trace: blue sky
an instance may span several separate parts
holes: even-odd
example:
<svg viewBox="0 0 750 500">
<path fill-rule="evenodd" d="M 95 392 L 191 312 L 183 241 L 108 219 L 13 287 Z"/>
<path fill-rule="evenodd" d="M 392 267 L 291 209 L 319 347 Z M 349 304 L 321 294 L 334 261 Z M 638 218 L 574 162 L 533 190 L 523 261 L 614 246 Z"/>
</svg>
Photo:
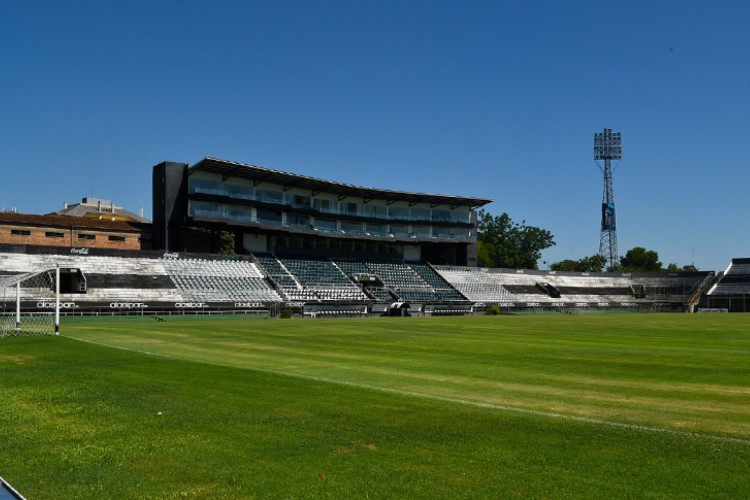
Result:
<svg viewBox="0 0 750 500">
<path fill-rule="evenodd" d="M 658 251 L 662 263 L 694 264 L 701 269 L 723 270 L 732 258 L 750 256 L 747 191 L 750 174 L 745 154 L 750 128 L 750 2 L 436 1 L 87 1 L 27 2 L 0 0 L 0 143 L 2 176 L 0 208 L 44 214 L 87 196 L 106 198 L 133 211 L 151 212 L 151 166 L 165 160 L 195 163 L 206 155 L 369 187 L 494 198 L 487 210 L 552 231 L 557 245 L 543 254 L 548 263 L 598 252 L 602 177 L 593 159 L 593 133 L 609 127 L 623 134 L 623 159 L 614 173 L 620 254 L 638 245 Z"/>
</svg>

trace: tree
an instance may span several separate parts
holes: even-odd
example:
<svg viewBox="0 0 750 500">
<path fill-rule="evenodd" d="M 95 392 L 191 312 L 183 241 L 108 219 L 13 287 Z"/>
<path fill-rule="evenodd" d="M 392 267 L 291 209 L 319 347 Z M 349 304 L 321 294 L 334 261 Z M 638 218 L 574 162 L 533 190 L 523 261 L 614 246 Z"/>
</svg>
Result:
<svg viewBox="0 0 750 500">
<path fill-rule="evenodd" d="M 487 264 L 492 262 L 489 252 L 488 248 L 482 240 L 481 238 L 478 238 L 477 245 L 477 261 L 479 266 L 484 267 L 493 267 Z"/>
<path fill-rule="evenodd" d="M 220 243 L 220 253 L 226 255 L 235 255 L 235 234 L 230 231 L 221 231 L 219 235 Z"/>
<path fill-rule="evenodd" d="M 579 272 L 602 272 L 606 266 L 607 258 L 600 254 L 596 254 L 589 257 L 585 257 L 581 259 L 580 263 Z"/>
<path fill-rule="evenodd" d="M 576 271 L 580 261 L 570 260 L 572 259 L 567 259 L 562 261 L 553 263 L 550 266 L 550 270 L 557 271 L 561 271 L 574 272 Z"/>
<path fill-rule="evenodd" d="M 698 271 L 697 267 L 692 264 L 690 264 L 680 267 L 675 263 L 670 263 L 665 270 L 667 272 L 696 272 Z"/>
<path fill-rule="evenodd" d="M 662 270 L 662 264 L 659 260 L 658 252 L 651 250 L 647 250 L 642 247 L 636 247 L 627 251 L 626 255 L 620 258 L 620 270 L 624 272 L 658 272 Z"/>
<path fill-rule="evenodd" d="M 560 262 L 554 263 L 550 266 L 551 270 L 559 271 L 580 272 L 602 272 L 606 263 L 606 258 L 598 254 L 596 254 L 589 257 L 584 257 L 578 261 L 567 259 Z"/>
<path fill-rule="evenodd" d="M 549 231 L 531 226 L 526 226 L 525 221 L 520 224 L 514 222 L 507 213 L 494 217 L 482 209 L 478 215 L 478 264 L 483 267 L 500 267 L 522 269 L 538 269 L 537 261 L 541 258 L 541 251 L 554 245 L 553 235 Z"/>
</svg>

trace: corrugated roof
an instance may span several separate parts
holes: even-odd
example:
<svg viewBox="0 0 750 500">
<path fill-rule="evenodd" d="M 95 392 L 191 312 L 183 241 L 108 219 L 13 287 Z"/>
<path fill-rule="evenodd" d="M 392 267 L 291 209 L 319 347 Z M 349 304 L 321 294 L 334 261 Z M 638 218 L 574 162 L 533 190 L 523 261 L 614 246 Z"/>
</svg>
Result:
<svg viewBox="0 0 750 500">
<path fill-rule="evenodd" d="M 221 174 L 225 180 L 230 177 L 238 177 L 261 181 L 276 183 L 289 188 L 298 187 L 323 192 L 338 194 L 342 196 L 354 196 L 373 199 L 383 199 L 391 201 L 407 201 L 417 203 L 444 204 L 458 206 L 480 207 L 495 200 L 490 199 L 471 197 L 398 191 L 358 186 L 270 169 L 262 167 L 214 158 L 206 157 L 191 167 L 189 173 L 196 171 L 206 171 Z"/>
<path fill-rule="evenodd" d="M 86 217 L 77 217 L 54 215 L 48 215 L 28 214 L 9 212 L 0 212 L 0 223 L 46 227 L 67 228 L 73 226 L 77 228 L 81 228 L 135 232 L 143 232 L 143 225 L 121 221 L 116 221 Z"/>
</svg>

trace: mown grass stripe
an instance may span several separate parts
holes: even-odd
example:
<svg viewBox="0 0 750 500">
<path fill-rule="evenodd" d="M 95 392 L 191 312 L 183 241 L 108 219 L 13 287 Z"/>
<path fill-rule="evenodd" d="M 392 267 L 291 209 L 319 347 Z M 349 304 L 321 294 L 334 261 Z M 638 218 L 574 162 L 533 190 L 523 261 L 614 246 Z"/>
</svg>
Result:
<svg viewBox="0 0 750 500">
<path fill-rule="evenodd" d="M 624 317 L 572 318 L 568 317 L 522 318 L 413 318 L 397 321 L 385 320 L 249 322 L 144 324 L 107 328 L 106 333 L 95 329 L 81 329 L 79 337 L 98 339 L 106 336 L 107 342 L 173 355 L 179 359 L 216 362 L 224 366 L 252 366 L 433 395 L 604 420 L 746 439 L 750 438 L 750 368 L 746 361 L 750 352 L 750 336 L 742 330 L 746 322 L 740 317 L 723 317 L 706 320 L 692 316 L 641 315 Z M 648 336 L 655 324 L 658 334 Z M 708 346 L 723 346 L 720 352 Z"/>
<path fill-rule="evenodd" d="M 746 439 L 659 427 L 622 422 L 617 422 L 556 412 L 537 410 L 436 395 L 403 390 L 355 382 L 267 368 L 231 365 L 207 361 L 192 360 L 188 361 L 217 366 L 226 366 L 268 374 L 295 378 L 305 380 L 346 386 L 360 389 L 462 405 L 504 412 L 510 412 L 564 420 L 651 433 L 658 433 L 683 437 L 750 445 L 750 439 Z M 114 345 L 73 336 L 66 335 L 66 337 L 79 341 L 116 349 L 167 359 L 185 361 L 185 358 L 122 346 Z"/>
</svg>

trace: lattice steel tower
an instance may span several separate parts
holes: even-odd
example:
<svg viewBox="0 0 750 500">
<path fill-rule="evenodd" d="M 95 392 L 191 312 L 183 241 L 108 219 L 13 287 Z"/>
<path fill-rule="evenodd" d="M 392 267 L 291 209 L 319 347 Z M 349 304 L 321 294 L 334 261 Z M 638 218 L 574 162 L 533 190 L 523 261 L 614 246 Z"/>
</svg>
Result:
<svg viewBox="0 0 750 500">
<path fill-rule="evenodd" d="M 594 137 L 594 158 L 597 165 L 604 176 L 604 183 L 602 201 L 602 213 L 599 254 L 606 259 L 608 271 L 616 268 L 619 262 L 617 242 L 614 193 L 612 173 L 613 171 L 612 160 L 617 160 L 614 169 L 618 166 L 622 156 L 621 134 L 605 128 L 602 132 L 595 132 Z"/>
</svg>

